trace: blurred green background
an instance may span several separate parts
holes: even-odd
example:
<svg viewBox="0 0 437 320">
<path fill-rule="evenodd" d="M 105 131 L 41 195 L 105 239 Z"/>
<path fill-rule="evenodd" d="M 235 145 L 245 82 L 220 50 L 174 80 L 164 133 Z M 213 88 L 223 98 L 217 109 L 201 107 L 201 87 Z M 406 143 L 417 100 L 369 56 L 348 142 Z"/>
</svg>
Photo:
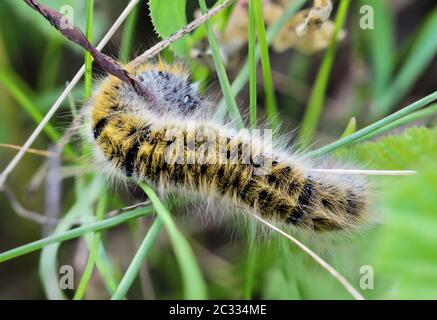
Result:
<svg viewBox="0 0 437 320">
<path fill-rule="evenodd" d="M 432 105 L 387 133 L 336 152 L 336 156 L 355 161 L 373 169 L 419 170 L 418 175 L 406 177 L 373 177 L 372 215 L 378 222 L 366 227 L 358 234 L 341 234 L 316 237 L 291 231 L 330 263 L 369 299 L 437 299 L 437 131 L 435 124 L 436 105 Z M 437 90 L 437 9 L 433 1 L 407 0 L 362 0 L 351 2 L 344 27 L 345 38 L 338 43 L 323 102 L 314 148 L 339 139 L 352 117 L 361 128 Z M 218 223 L 205 223 L 192 207 L 184 210 L 171 208 L 177 226 L 190 244 L 206 283 L 209 298 L 231 299 L 252 298 L 275 299 L 351 299 L 350 295 L 324 270 L 291 243 L 274 234 L 252 241 L 252 224 L 229 217 Z M 21 146 L 85 60 L 83 50 L 67 41 L 41 17 L 21 1 L 6 0 L 0 3 L 0 143 Z M 63 177 L 60 182 L 52 182 L 45 157 L 28 153 L 7 180 L 8 193 L 0 193 L 0 252 L 48 236 L 55 226 L 42 224 L 21 216 L 29 211 L 61 218 L 67 213 L 71 215 L 65 229 L 91 220 L 98 198 L 106 197 L 106 211 L 144 201 L 145 197 L 139 187 L 112 188 L 96 175 L 85 173 L 86 163 L 79 155 L 75 160 L 64 154 L 61 167 L 55 165 L 55 173 Z M 59 250 L 38 251 L 0 263 L 0 299 L 35 299 L 72 297 L 75 291 L 56 289 L 60 265 L 72 265 L 75 271 L 75 288 L 87 263 L 88 251 L 86 241 L 82 238 L 62 243 Z M 271 72 L 282 130 L 288 133 L 301 126 L 327 50 L 308 55 L 294 47 L 280 53 L 270 50 Z M 104 232 L 99 263 L 107 268 L 106 275 L 94 270 L 86 290 L 86 298 L 109 298 L 114 291 L 153 220 L 145 216 Z M 160 232 L 127 297 L 141 299 L 184 297 L 183 286 L 175 255 L 166 232 Z M 153 28 L 147 1 L 143 0 L 102 52 L 126 62 L 161 39 Z M 82 105 L 85 89 L 82 80 L 50 122 L 51 128 L 42 133 L 32 147 L 47 151 L 70 124 L 74 110 Z M 95 0 L 93 19 L 93 44 L 97 44 L 129 1 Z M 221 92 L 210 56 L 201 61 L 190 52 L 183 58 L 192 70 L 195 79 L 204 81 L 208 91 Z M 57 9 L 70 4 L 74 10 L 74 23 L 85 31 L 87 1 L 46 0 L 40 2 Z M 231 81 L 237 76 L 247 56 L 245 43 L 225 67 Z M 370 5 L 374 8 L 375 30 L 362 30 L 359 26 L 362 5 Z M 266 118 L 264 83 L 258 80 L 258 118 Z M 0 149 L 0 170 L 4 169 L 17 151 L 3 145 Z M 236 98 L 244 114 L 249 110 L 249 85 Z M 359 288 L 367 269 L 362 266 L 370 266 L 374 276 L 372 289 Z M 227 10 L 213 23 L 219 34 L 233 10 Z M 187 0 L 186 18 L 191 21 L 198 7 L 197 1 Z M 187 40 L 189 45 L 200 47 L 206 33 L 199 32 Z M 174 47 L 161 54 L 164 59 L 173 60 Z M 80 145 L 76 142 L 69 144 L 78 155 L 82 152 Z M 94 65 L 94 77 L 99 78 L 103 72 Z M 333 21 L 340 1 L 334 1 Z"/>
</svg>

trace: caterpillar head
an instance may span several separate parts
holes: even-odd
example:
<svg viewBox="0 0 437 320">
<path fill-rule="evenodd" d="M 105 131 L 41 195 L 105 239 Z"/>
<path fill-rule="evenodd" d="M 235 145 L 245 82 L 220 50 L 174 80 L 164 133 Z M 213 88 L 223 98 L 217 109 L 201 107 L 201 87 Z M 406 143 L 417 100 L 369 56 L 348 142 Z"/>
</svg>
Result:
<svg viewBox="0 0 437 320">
<path fill-rule="evenodd" d="M 157 64 L 139 66 L 132 71 L 136 77 L 154 97 L 154 101 L 141 104 L 137 106 L 141 108 L 144 107 L 153 112 L 163 115 L 185 116 L 190 115 L 198 111 L 202 106 L 202 99 L 199 93 L 197 84 L 191 82 L 190 76 L 183 67 L 178 65 L 170 66 L 160 62 Z"/>
</svg>

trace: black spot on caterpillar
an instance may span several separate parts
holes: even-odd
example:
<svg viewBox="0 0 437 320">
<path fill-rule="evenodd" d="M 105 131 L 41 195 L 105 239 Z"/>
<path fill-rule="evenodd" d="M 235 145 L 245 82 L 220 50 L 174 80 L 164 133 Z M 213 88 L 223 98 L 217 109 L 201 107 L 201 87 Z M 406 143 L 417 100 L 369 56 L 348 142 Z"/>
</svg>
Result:
<svg viewBox="0 0 437 320">
<path fill-rule="evenodd" d="M 164 190 L 176 188 L 186 193 L 223 200 L 232 206 L 259 214 L 264 218 L 281 221 L 294 226 L 315 231 L 348 230 L 355 228 L 365 221 L 367 208 L 366 184 L 360 178 L 328 175 L 308 171 L 306 158 L 273 146 L 271 153 L 264 152 L 260 138 L 251 136 L 229 127 L 212 121 L 204 110 L 208 104 L 207 100 L 200 97 L 196 87 L 190 83 L 184 69 L 179 66 L 170 66 L 161 63 L 143 65 L 130 70 L 156 97 L 153 105 L 129 87 L 113 76 L 106 78 L 92 97 L 86 109 L 86 120 L 89 139 L 94 147 L 96 159 L 118 177 L 126 177 L 135 181 L 146 181 Z M 250 155 L 244 154 L 249 149 Z"/>
</svg>

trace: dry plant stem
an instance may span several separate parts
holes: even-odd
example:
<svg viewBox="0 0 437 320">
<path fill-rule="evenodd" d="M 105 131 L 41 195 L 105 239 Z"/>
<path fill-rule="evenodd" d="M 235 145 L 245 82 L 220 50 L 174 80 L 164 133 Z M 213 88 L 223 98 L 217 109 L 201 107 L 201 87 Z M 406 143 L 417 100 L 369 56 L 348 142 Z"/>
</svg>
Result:
<svg viewBox="0 0 437 320">
<path fill-rule="evenodd" d="M 33 154 L 40 156 L 47 157 L 54 157 L 57 155 L 53 152 L 50 152 L 50 151 L 35 149 L 29 148 L 25 151 L 28 153 Z M 2 147 L 17 150 L 21 150 L 22 148 L 22 147 L 17 145 L 0 143 L 0 147 Z"/>
<path fill-rule="evenodd" d="M 293 237 L 277 227 L 257 215 L 253 215 L 254 219 L 255 218 L 270 228 L 279 233 L 290 240 L 311 257 L 335 278 L 356 300 L 366 300 L 340 273 L 325 261 L 313 251 L 302 243 Z"/>
<path fill-rule="evenodd" d="M 48 169 L 45 181 L 45 191 L 44 195 L 45 201 L 44 212 L 47 219 L 52 220 L 57 220 L 61 212 L 61 204 L 62 186 L 60 173 L 61 165 L 61 149 L 55 145 L 48 148 L 58 156 L 48 158 L 47 163 Z M 53 225 L 45 224 L 42 229 L 42 233 L 43 237 L 48 236 L 53 229 Z"/>
<path fill-rule="evenodd" d="M 9 175 L 14 169 L 27 151 L 39 135 L 65 99 L 79 81 L 84 74 L 85 70 L 85 66 L 83 65 L 56 101 L 31 135 L 24 144 L 22 148 L 12 160 L 1 174 L 0 177 L 0 189 Z M 119 17 L 112 26 L 96 48 L 97 50 L 101 50 L 105 46 L 133 9 L 141 0 L 131 0 L 131 1 Z"/>
<path fill-rule="evenodd" d="M 45 216 L 39 213 L 25 209 L 19 202 L 12 190 L 8 186 L 4 185 L 0 190 L 4 192 L 8 199 L 12 207 L 17 214 L 18 215 L 24 218 L 32 221 L 42 225 L 51 225 L 49 226 L 55 225 L 58 221 L 57 219 L 53 219 Z"/>
<path fill-rule="evenodd" d="M 172 43 L 177 40 L 189 33 L 208 20 L 213 17 L 236 0 L 225 0 L 221 4 L 210 10 L 206 13 L 200 17 L 194 20 L 183 28 L 173 34 L 146 51 L 142 54 L 134 59 L 130 64 L 133 66 L 136 66 L 144 63 L 148 60 L 153 57 L 166 48 Z"/>
</svg>

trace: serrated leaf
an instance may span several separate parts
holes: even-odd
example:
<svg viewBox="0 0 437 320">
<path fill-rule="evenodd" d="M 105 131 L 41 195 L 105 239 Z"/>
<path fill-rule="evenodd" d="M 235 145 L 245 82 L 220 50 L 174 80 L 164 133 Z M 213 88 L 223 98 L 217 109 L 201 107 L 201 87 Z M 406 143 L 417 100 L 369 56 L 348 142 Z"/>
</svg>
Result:
<svg viewBox="0 0 437 320">
<path fill-rule="evenodd" d="M 351 154 L 361 161 L 371 161 L 372 168 L 389 169 L 413 169 L 418 170 L 418 174 L 411 177 L 384 178 L 385 188 L 378 188 L 378 211 L 382 216 L 383 222 L 377 231 L 375 243 L 375 247 L 371 249 L 372 255 L 372 264 L 375 268 L 375 277 L 381 281 L 375 281 L 375 288 L 383 281 L 388 283 L 388 287 L 383 290 L 384 294 L 379 298 L 402 299 L 437 299 L 437 293 L 437 235 L 437 200 L 435 193 L 437 182 L 437 167 L 435 163 L 437 156 L 437 127 L 430 130 L 422 127 L 409 129 L 401 135 L 387 137 L 375 142 L 367 143 L 351 148 Z"/>
<path fill-rule="evenodd" d="M 149 8 L 152 22 L 156 31 L 160 37 L 164 39 L 185 26 L 187 25 L 186 12 L 186 0 L 149 0 Z M 188 57 L 190 50 L 186 36 L 171 44 L 170 48 L 180 57 Z"/>
<path fill-rule="evenodd" d="M 410 169 L 416 169 L 420 166 L 424 165 L 437 158 L 437 128 L 429 129 L 422 127 L 414 127 L 405 131 L 403 134 L 384 137 L 375 142 L 363 143 L 350 148 L 350 155 L 353 155 L 353 158 L 361 162 L 368 163 L 368 167 L 376 169 L 391 169 L 395 170 Z"/>
</svg>

